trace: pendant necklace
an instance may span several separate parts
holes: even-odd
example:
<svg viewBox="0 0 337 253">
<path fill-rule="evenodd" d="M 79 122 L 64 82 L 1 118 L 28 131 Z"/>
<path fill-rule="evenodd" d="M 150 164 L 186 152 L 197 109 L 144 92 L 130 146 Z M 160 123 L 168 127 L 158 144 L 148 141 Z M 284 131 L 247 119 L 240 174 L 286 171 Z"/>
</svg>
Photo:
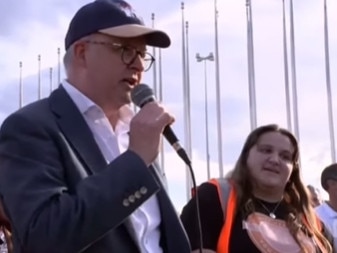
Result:
<svg viewBox="0 0 337 253">
<path fill-rule="evenodd" d="M 276 219 L 276 217 L 275 213 L 277 209 L 282 201 L 282 200 L 279 201 L 272 211 L 269 210 L 260 200 L 256 199 L 263 208 L 269 213 L 269 217 L 273 218 L 271 219 Z"/>
</svg>

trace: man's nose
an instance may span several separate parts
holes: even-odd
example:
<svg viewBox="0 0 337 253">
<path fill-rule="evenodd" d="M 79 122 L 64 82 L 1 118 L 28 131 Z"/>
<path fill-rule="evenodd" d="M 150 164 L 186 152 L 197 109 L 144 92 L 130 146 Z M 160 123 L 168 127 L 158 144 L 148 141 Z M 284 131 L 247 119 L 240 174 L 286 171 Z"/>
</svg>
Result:
<svg viewBox="0 0 337 253">
<path fill-rule="evenodd" d="M 140 55 L 141 54 L 137 54 L 137 55 L 134 61 L 132 62 L 131 67 L 135 69 L 140 72 L 143 72 L 144 70 L 144 61 Z"/>
</svg>

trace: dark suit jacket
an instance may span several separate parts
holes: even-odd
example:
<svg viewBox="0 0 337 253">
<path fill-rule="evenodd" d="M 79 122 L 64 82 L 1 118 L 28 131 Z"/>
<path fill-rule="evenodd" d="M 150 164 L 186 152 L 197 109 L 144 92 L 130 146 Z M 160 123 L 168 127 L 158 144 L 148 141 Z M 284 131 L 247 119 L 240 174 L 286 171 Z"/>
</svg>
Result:
<svg viewBox="0 0 337 253">
<path fill-rule="evenodd" d="M 0 133 L 0 192 L 4 202 L 6 211 L 12 223 L 15 253 L 73 253 L 77 252 L 94 253 L 130 253 L 139 252 L 126 228 L 127 218 L 131 213 L 153 195 L 157 195 L 161 212 L 161 244 L 165 253 L 190 253 L 189 243 L 175 210 L 153 168 L 147 168 L 141 158 L 131 151 L 127 151 L 107 165 L 84 119 L 64 89 L 61 87 L 52 93 L 50 97 L 31 104 L 11 115 L 4 121 Z M 137 193 L 139 198 L 134 202 L 127 201 L 128 197 Z"/>
</svg>

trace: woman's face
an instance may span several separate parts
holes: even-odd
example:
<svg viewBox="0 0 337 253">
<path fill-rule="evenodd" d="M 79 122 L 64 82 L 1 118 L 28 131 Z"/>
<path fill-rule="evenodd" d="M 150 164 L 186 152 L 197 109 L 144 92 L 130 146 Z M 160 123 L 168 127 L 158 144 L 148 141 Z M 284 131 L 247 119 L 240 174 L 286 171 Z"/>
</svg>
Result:
<svg viewBox="0 0 337 253">
<path fill-rule="evenodd" d="M 290 139 L 285 135 L 279 132 L 268 132 L 261 135 L 256 144 L 250 149 L 247 160 L 247 165 L 254 184 L 263 188 L 268 188 L 278 190 L 283 190 L 285 187 L 289 179 L 293 169 L 293 155 L 295 151 Z"/>
</svg>

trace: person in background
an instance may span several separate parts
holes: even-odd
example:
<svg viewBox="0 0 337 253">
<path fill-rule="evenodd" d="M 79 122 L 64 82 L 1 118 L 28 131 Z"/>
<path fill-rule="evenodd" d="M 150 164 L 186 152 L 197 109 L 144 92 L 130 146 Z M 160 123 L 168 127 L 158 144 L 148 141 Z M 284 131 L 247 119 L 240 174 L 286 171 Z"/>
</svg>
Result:
<svg viewBox="0 0 337 253">
<path fill-rule="evenodd" d="M 314 208 L 320 205 L 321 203 L 322 205 L 323 200 L 320 193 L 319 189 L 314 187 L 315 186 L 309 185 L 307 187 L 309 191 L 310 195 L 311 203 Z"/>
<path fill-rule="evenodd" d="M 315 208 L 316 212 L 319 217 L 330 230 L 334 238 L 334 248 L 337 253 L 337 164 L 334 163 L 330 165 L 323 170 L 321 174 L 321 182 L 322 188 L 329 194 L 329 199 L 321 204 L 321 205 Z"/>
<path fill-rule="evenodd" d="M 213 179 L 199 186 L 197 190 L 199 197 L 203 247 L 203 253 L 240 253 L 244 252 L 255 253 L 265 253 L 269 252 L 278 253 L 293 252 L 304 253 L 332 253 L 332 238 L 329 232 L 316 216 L 311 204 L 308 192 L 300 177 L 299 154 L 298 142 L 292 133 L 276 125 L 266 125 L 257 128 L 250 133 L 245 143 L 232 173 L 228 179 Z M 199 253 L 200 243 L 197 224 L 196 200 L 194 196 L 182 210 L 181 219 L 189 237 L 193 253 Z"/>
</svg>

